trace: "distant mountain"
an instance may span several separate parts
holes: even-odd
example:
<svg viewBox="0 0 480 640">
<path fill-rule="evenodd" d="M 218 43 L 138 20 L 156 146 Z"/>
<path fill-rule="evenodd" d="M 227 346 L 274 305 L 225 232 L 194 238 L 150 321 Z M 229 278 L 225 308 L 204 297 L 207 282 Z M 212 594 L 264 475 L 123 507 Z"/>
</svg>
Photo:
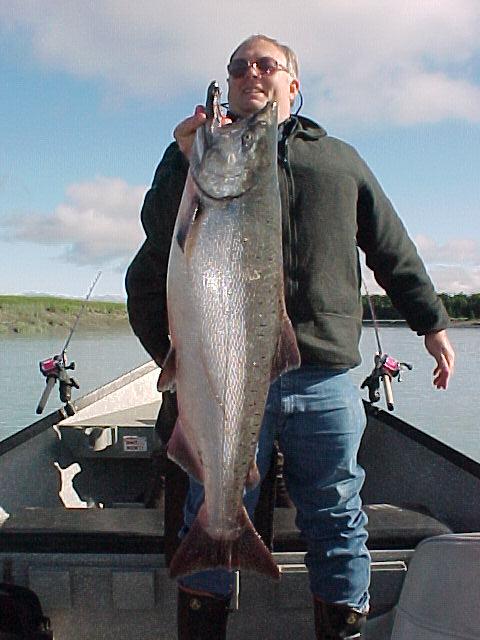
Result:
<svg viewBox="0 0 480 640">
<path fill-rule="evenodd" d="M 93 296 L 89 299 L 93 300 L 107 302 L 118 302 L 125 303 L 127 298 L 123 295 L 117 294 L 106 294 L 108 295 L 98 296 Z"/>
<path fill-rule="evenodd" d="M 34 291 L 29 291 L 27 292 L 23 292 L 19 294 L 11 294 L 13 295 L 17 295 L 33 297 L 52 297 L 70 299 L 77 299 L 81 300 L 85 297 L 73 296 L 65 294 L 56 294 Z M 123 303 L 127 301 L 125 295 L 117 294 L 107 294 L 100 296 L 91 296 L 90 300 L 94 301 L 107 302 L 119 302 Z"/>
</svg>

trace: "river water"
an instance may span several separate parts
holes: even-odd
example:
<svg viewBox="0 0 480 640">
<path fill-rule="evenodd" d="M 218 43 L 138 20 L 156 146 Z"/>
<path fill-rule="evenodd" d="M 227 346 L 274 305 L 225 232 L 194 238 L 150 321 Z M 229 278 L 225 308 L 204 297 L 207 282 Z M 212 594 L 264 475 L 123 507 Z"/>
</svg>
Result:
<svg viewBox="0 0 480 640">
<path fill-rule="evenodd" d="M 393 382 L 395 406 L 394 414 L 480 462 L 480 406 L 477 378 L 480 361 L 480 328 L 451 328 L 449 334 L 457 354 L 456 371 L 447 392 L 433 389 L 432 381 L 433 359 L 424 351 L 423 340 L 407 329 L 407 327 L 381 327 L 380 334 L 383 350 L 399 360 L 411 363 L 414 370 L 405 372 L 401 383 Z M 38 419 L 35 410 L 45 385 L 45 381 L 38 368 L 39 361 L 55 354 L 62 348 L 65 337 L 61 335 L 28 337 L 17 335 L 0 338 L 0 441 Z M 71 342 L 68 353 L 69 359 L 77 362 L 73 375 L 81 387 L 79 391 L 73 390 L 74 399 L 147 361 L 148 357 L 130 329 L 102 333 L 77 331 Z M 359 386 L 372 369 L 376 345 L 373 328 L 365 326 L 361 341 L 362 365 L 351 372 Z M 48 413 L 60 405 L 57 385 L 52 392 L 44 413 Z M 378 406 L 385 408 L 382 388 L 382 399 Z M 367 398 L 366 389 L 362 394 Z"/>
</svg>

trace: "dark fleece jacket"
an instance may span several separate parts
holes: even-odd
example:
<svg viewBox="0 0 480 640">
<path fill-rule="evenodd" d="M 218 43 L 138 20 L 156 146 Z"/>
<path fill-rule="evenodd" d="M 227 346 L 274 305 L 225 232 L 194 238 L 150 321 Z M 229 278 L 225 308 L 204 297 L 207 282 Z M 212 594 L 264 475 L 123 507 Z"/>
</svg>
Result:
<svg viewBox="0 0 480 640">
<path fill-rule="evenodd" d="M 445 328 L 448 324 L 448 317 L 411 239 L 378 182 L 366 164 L 351 146 L 330 136 L 314 122 L 302 117 L 292 117 L 281 129 L 278 158 L 279 182 L 282 202 L 285 291 L 287 310 L 296 332 L 303 363 L 339 368 L 350 368 L 360 363 L 358 346 L 361 328 L 362 310 L 360 289 L 361 277 L 358 255 L 358 246 L 365 253 L 367 265 L 373 270 L 376 280 L 385 290 L 400 313 L 419 335 Z M 166 278 L 171 237 L 189 165 L 176 144 L 171 143 L 156 171 L 152 187 L 146 195 L 141 215 L 147 238 L 129 268 L 126 277 L 129 317 L 133 329 L 150 355 L 161 365 L 169 347 L 166 301 Z"/>
</svg>

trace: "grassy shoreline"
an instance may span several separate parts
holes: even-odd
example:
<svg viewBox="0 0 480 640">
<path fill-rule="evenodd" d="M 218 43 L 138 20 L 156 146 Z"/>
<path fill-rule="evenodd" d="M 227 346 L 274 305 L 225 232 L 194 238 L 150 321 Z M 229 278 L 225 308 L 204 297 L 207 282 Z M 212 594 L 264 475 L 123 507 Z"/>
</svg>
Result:
<svg viewBox="0 0 480 640">
<path fill-rule="evenodd" d="M 121 302 L 88 301 L 50 296 L 0 295 L 0 335 L 13 334 L 20 334 L 27 335 L 53 333 L 72 327 L 80 310 L 84 306 L 78 325 L 78 329 L 99 330 L 128 327 L 128 318 L 125 303 Z"/>
<path fill-rule="evenodd" d="M 84 306 L 78 325 L 78 330 L 86 329 L 91 330 L 123 329 L 129 326 L 125 302 L 107 302 L 95 300 L 86 302 L 80 299 L 62 298 L 51 296 L 0 295 L 0 335 L 16 334 L 29 335 L 55 333 L 68 330 L 72 327 L 80 310 Z M 452 327 L 480 327 L 480 319 L 452 319 Z M 379 320 L 379 326 L 401 326 L 406 323 L 401 320 Z M 368 319 L 364 324 L 368 326 L 372 324 Z"/>
</svg>

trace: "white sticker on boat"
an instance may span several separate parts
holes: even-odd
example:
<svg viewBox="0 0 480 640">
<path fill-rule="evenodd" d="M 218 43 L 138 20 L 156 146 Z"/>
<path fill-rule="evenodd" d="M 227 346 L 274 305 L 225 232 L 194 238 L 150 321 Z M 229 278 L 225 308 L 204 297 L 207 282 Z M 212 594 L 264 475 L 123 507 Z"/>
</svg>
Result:
<svg viewBox="0 0 480 640">
<path fill-rule="evenodd" d="M 148 450 L 147 439 L 146 437 L 137 436 L 133 435 L 124 435 L 123 438 L 123 450 L 126 452 L 145 452 Z"/>
</svg>

